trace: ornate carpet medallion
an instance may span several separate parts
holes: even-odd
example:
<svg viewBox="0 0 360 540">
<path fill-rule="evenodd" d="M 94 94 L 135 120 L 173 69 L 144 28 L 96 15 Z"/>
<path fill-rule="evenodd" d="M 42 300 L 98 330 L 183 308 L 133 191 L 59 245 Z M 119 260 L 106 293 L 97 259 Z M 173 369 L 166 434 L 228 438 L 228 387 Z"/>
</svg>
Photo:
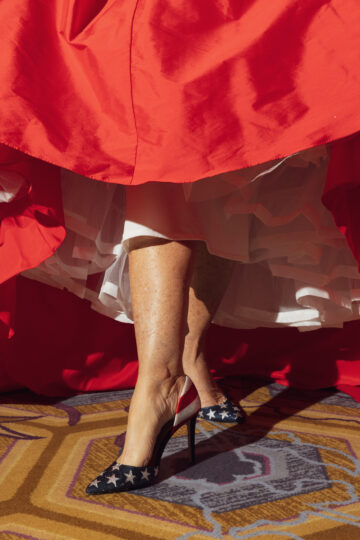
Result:
<svg viewBox="0 0 360 540">
<path fill-rule="evenodd" d="M 163 458 L 158 483 L 135 492 L 97 496 L 85 495 L 85 488 L 89 481 L 114 460 L 123 443 L 131 392 L 108 392 L 78 396 L 62 400 L 40 398 L 29 393 L 2 395 L 0 410 L 0 539 L 24 538 L 40 540 L 77 539 L 147 539 L 260 538 L 270 539 L 294 538 L 350 540 L 360 538 L 360 405 L 344 394 L 332 392 L 304 392 L 289 390 L 275 384 L 267 386 L 249 381 L 237 389 L 229 389 L 233 398 L 239 397 L 248 417 L 245 425 L 218 424 L 202 419 L 197 422 L 196 449 L 197 464 L 189 466 L 186 434 L 183 428 L 170 440 Z"/>
</svg>

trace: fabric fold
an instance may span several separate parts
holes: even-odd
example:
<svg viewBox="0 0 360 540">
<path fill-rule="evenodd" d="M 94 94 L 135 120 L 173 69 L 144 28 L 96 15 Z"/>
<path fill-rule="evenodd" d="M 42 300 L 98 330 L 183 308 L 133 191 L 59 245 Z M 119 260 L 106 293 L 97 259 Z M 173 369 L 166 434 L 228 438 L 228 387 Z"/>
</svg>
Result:
<svg viewBox="0 0 360 540">
<path fill-rule="evenodd" d="M 137 185 L 151 181 L 184 183 L 259 164 L 347 136 L 358 131 L 360 123 L 358 57 L 360 46 L 360 6 L 358 0 L 302 0 L 301 5 L 293 0 L 258 0 L 244 4 L 234 0 L 218 2 L 179 0 L 126 0 L 58 0 L 33 2 L 29 0 L 3 0 L 0 4 L 0 95 L 1 109 L 0 142 L 38 158 L 95 179 L 116 183 Z"/>
<path fill-rule="evenodd" d="M 237 261 L 232 280 L 214 319 L 214 323 L 234 328 L 244 328 L 293 326 L 303 330 L 332 326 L 342 326 L 344 321 L 359 318 L 360 282 L 356 261 L 321 200 L 327 174 L 330 150 L 323 146 L 282 159 L 256 167 L 200 180 L 190 186 L 155 182 L 127 188 L 95 182 L 67 171 L 62 171 L 62 185 L 67 237 L 61 248 L 50 258 L 24 275 L 47 284 L 66 289 L 90 301 L 94 310 L 123 322 L 132 322 L 128 267 L 128 244 L 135 236 L 152 236 L 181 240 L 202 240 L 212 254 Z"/>
</svg>

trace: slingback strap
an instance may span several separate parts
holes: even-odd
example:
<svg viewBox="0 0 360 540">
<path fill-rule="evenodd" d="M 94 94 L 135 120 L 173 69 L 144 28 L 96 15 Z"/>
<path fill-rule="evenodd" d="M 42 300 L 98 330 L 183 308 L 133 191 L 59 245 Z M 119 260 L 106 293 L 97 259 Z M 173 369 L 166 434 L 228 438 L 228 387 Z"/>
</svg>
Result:
<svg viewBox="0 0 360 540">
<path fill-rule="evenodd" d="M 190 378 L 186 375 L 185 383 L 182 392 L 178 401 L 176 412 L 173 425 L 173 428 L 176 428 L 185 423 L 192 417 L 197 414 L 201 407 L 200 400 L 196 389 Z"/>
</svg>

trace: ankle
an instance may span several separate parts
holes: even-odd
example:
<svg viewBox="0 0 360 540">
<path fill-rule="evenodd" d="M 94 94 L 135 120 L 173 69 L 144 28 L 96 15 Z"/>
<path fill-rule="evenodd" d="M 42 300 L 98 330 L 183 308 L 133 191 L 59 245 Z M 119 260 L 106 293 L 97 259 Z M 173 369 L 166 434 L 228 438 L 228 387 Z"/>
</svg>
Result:
<svg viewBox="0 0 360 540">
<path fill-rule="evenodd" d="M 201 407 L 205 407 L 223 403 L 226 399 L 225 394 L 213 378 L 208 368 L 203 351 L 196 357 L 188 357 L 186 361 L 184 361 L 184 370 L 193 382 L 196 387 L 201 403 Z"/>
<path fill-rule="evenodd" d="M 144 410 L 148 410 L 150 416 L 161 421 L 165 419 L 168 420 L 175 414 L 176 406 L 185 382 L 185 375 L 173 376 L 164 377 L 160 379 L 151 375 L 143 375 L 138 378 L 132 400 L 130 410 L 133 409 L 132 405 L 139 405 L 135 408 L 143 414 Z"/>
<path fill-rule="evenodd" d="M 137 382 L 130 406 L 128 425 L 123 452 L 118 460 L 119 463 L 137 466 L 145 466 L 149 461 L 152 455 L 157 436 L 161 428 L 175 415 L 177 403 L 185 381 L 185 376 L 181 375 L 177 377 L 171 376 L 159 380 L 156 376 L 146 376 L 142 373 Z M 146 421 L 144 424 L 144 417 L 146 414 Z"/>
<path fill-rule="evenodd" d="M 149 371 L 145 371 L 139 370 L 138 377 L 137 376 L 136 386 L 140 385 L 145 386 L 149 388 L 171 388 L 174 384 L 177 385 L 179 380 L 185 380 L 185 375 L 183 371 L 176 372 L 171 372 L 165 369 L 161 370 L 154 370 Z"/>
<path fill-rule="evenodd" d="M 175 381 L 184 375 L 184 373 L 181 361 L 178 358 L 174 361 L 169 360 L 165 365 L 163 362 L 155 362 L 157 361 L 140 363 L 139 362 L 138 381 L 145 380 L 148 384 L 157 385 L 167 384 Z"/>
</svg>

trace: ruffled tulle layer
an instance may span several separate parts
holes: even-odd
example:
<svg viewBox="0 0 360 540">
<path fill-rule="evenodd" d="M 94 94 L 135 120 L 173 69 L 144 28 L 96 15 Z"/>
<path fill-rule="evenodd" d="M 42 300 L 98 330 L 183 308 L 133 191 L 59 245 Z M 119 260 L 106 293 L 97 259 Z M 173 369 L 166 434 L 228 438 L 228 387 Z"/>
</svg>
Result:
<svg viewBox="0 0 360 540">
<path fill-rule="evenodd" d="M 26 276 L 60 288 L 65 288 L 77 295 L 90 301 L 94 309 L 117 320 L 128 322 L 132 319 L 129 285 L 127 245 L 133 236 L 148 235 L 183 240 L 203 240 L 211 253 L 238 261 L 232 279 L 214 320 L 217 324 L 235 328 L 293 326 L 303 329 L 342 325 L 344 321 L 359 318 L 360 281 L 356 263 L 343 236 L 336 227 L 330 214 L 321 202 L 329 161 L 329 148 L 319 147 L 281 160 L 199 181 L 190 185 L 150 183 L 130 188 L 96 182 L 64 170 L 61 175 L 67 237 L 59 251 L 35 269 L 26 272 Z"/>
</svg>

